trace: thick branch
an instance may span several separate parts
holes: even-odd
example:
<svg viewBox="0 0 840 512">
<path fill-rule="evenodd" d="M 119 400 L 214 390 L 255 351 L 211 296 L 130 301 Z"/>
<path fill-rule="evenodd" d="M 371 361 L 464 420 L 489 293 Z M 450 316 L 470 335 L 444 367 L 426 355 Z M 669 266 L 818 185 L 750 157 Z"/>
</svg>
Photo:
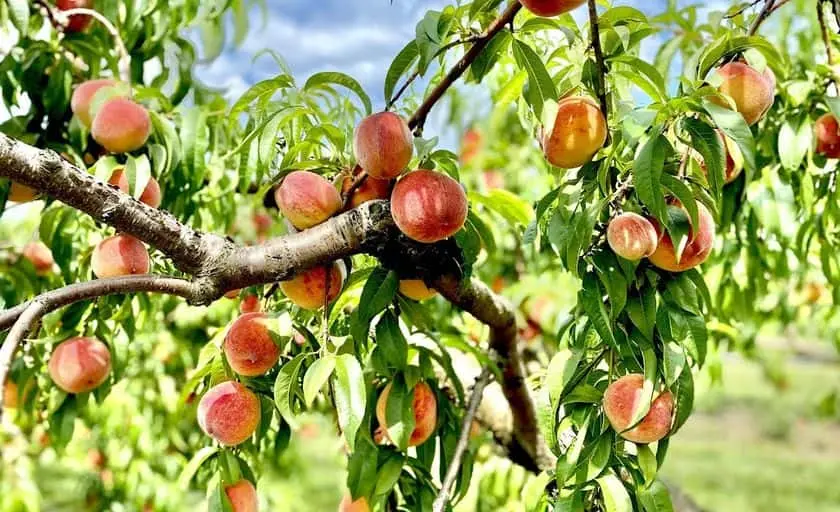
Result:
<svg viewBox="0 0 840 512">
<path fill-rule="evenodd" d="M 606 91 L 606 77 L 608 72 L 605 61 L 601 44 L 597 9 L 595 0 L 588 0 L 588 7 L 590 23 L 591 39 L 592 47 L 595 55 L 598 72 L 597 91 L 601 111 L 605 119 L 608 119 L 609 110 Z"/>
<path fill-rule="evenodd" d="M 32 329 L 32 326 L 37 323 L 46 311 L 46 305 L 38 300 L 28 305 L 18 319 L 9 333 L 0 350 L 0 385 L 4 385 L 15 353 L 20 344 Z M 0 423 L 2 423 L 2 415 L 4 408 L 4 397 L 5 393 L 0 393 Z"/>
</svg>

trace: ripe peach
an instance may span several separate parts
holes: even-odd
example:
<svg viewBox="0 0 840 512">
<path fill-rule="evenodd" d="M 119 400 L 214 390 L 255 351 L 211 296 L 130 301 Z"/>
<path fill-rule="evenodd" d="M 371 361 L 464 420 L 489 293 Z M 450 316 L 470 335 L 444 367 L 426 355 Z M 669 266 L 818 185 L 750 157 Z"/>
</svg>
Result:
<svg viewBox="0 0 840 512">
<path fill-rule="evenodd" d="M 387 179 L 379 179 L 367 177 L 353 192 L 348 203 L 348 208 L 356 208 L 365 202 L 382 199 L 388 199 L 391 192 L 392 181 Z M 358 173 L 354 173 L 352 177 L 345 177 L 342 182 L 342 194 L 348 193 Z"/>
<path fill-rule="evenodd" d="M 255 313 L 261 311 L 261 306 L 259 298 L 253 294 L 249 294 L 242 298 L 240 305 L 240 313 Z"/>
<path fill-rule="evenodd" d="M 400 293 L 409 298 L 416 301 L 422 301 L 430 299 L 436 296 L 438 292 L 428 287 L 422 279 L 408 279 L 406 280 L 401 280 L 399 284 L 399 289 Z"/>
<path fill-rule="evenodd" d="M 421 381 L 414 386 L 412 406 L 414 413 L 415 427 L 411 434 L 408 445 L 417 446 L 429 439 L 435 430 L 437 421 L 437 402 L 436 397 L 429 385 Z M 378 399 L 376 409 L 376 416 L 380 426 L 387 426 L 386 415 L 387 399 L 392 386 L 390 382 L 383 390 Z M 388 436 L 387 427 L 383 429 L 386 437 Z"/>
<path fill-rule="evenodd" d="M 252 377 L 265 374 L 276 364 L 280 356 L 279 348 L 274 342 L 268 327 L 269 318 L 264 313 L 255 312 L 242 314 L 230 326 L 224 340 L 223 349 L 228 362 L 233 370 L 240 375 Z"/>
<path fill-rule="evenodd" d="M 346 276 L 346 270 L 343 262 L 334 262 L 329 266 L 320 266 L 309 269 L 297 275 L 290 280 L 281 282 L 280 287 L 286 297 L 298 306 L 304 309 L 315 310 L 334 301 L 341 292 Z M 327 277 L 329 277 L 329 287 L 327 283 Z"/>
<path fill-rule="evenodd" d="M 678 261 L 672 240 L 669 235 L 658 222 L 653 221 L 659 241 L 656 251 L 649 257 L 649 261 L 654 265 L 662 269 L 673 272 L 682 272 L 702 264 L 710 254 L 715 240 L 716 228 L 712 215 L 704 205 L 698 202 L 699 229 L 693 228 L 689 234 L 689 240 L 682 253 L 680 261 Z M 669 205 L 668 208 L 683 208 L 680 204 Z"/>
<path fill-rule="evenodd" d="M 281 212 L 292 224 L 296 229 L 307 229 L 325 221 L 338 212 L 342 206 L 342 202 L 339 192 L 328 180 L 317 174 L 307 171 L 294 171 L 285 177 L 275 192 L 276 202 Z"/>
<path fill-rule="evenodd" d="M 487 190 L 500 189 L 505 188 L 505 179 L 504 175 L 500 172 L 495 170 L 489 170 L 483 172 L 481 176 L 481 180 L 484 186 Z"/>
<path fill-rule="evenodd" d="M 418 170 L 408 174 L 398 181 L 391 195 L 391 212 L 397 226 L 408 237 L 418 242 L 433 243 L 451 237 L 463 227 L 468 213 L 467 199 L 464 190 L 458 182 L 444 174 L 429 170 Z"/>
<path fill-rule="evenodd" d="M 658 441 L 667 436 L 671 429 L 674 401 L 672 393 L 668 391 L 661 394 L 651 403 L 649 412 L 636 426 L 627 431 L 634 411 L 640 404 L 644 382 L 644 376 L 640 374 L 631 374 L 620 378 L 611 384 L 605 392 L 603 399 L 604 411 L 611 425 L 623 438 L 636 443 L 645 444 Z"/>
<path fill-rule="evenodd" d="M 506 281 L 504 277 L 500 276 L 496 276 L 492 282 L 491 288 L 496 294 L 501 294 L 506 287 Z"/>
<path fill-rule="evenodd" d="M 78 14 L 69 17 L 69 22 L 65 29 L 68 32 L 74 33 L 83 31 L 89 24 L 91 20 L 91 16 Z M 56 0 L 56 7 L 61 11 L 65 11 L 77 8 L 92 8 L 93 0 Z"/>
<path fill-rule="evenodd" d="M 17 203 L 24 203 L 32 201 L 37 198 L 38 192 L 34 189 L 15 182 L 11 182 L 8 195 L 8 200 Z"/>
<path fill-rule="evenodd" d="M 364 496 L 355 501 L 352 501 L 352 497 L 347 493 L 343 498 L 339 506 L 338 512 L 370 512 L 371 510 L 367 500 Z"/>
<path fill-rule="evenodd" d="M 737 111 L 741 113 L 748 125 L 752 125 L 761 120 L 773 104 L 775 96 L 776 79 L 772 71 L 768 67 L 761 73 L 744 62 L 730 62 L 718 68 L 715 72 L 721 81 L 719 91 L 723 94 L 728 96 L 734 101 Z M 726 102 L 718 98 L 713 98 L 714 102 L 726 107 L 731 107 Z"/>
<path fill-rule="evenodd" d="M 117 235 L 105 239 L 96 246 L 91 257 L 91 267 L 95 275 L 100 278 L 105 278 L 148 273 L 150 269 L 150 259 L 146 248 L 141 241 L 129 235 Z"/>
<path fill-rule="evenodd" d="M 51 251 L 45 244 L 39 241 L 31 242 L 25 245 L 22 251 L 22 256 L 30 262 L 35 268 L 37 273 L 42 274 L 48 273 L 52 269 L 55 262 Z"/>
<path fill-rule="evenodd" d="M 587 0 L 520 0 L 523 6 L 537 16 L 548 17 L 556 16 L 570 11 L 584 4 Z"/>
<path fill-rule="evenodd" d="M 139 198 L 139 201 L 154 208 L 159 207 L 162 200 L 161 190 L 159 184 L 155 178 L 150 177 L 142 193 Z M 115 169 L 108 183 L 118 187 L 124 193 L 129 194 L 130 188 L 128 178 L 124 171 L 124 168 L 120 167 Z"/>
<path fill-rule="evenodd" d="M 368 117 L 361 121 L 354 132 L 354 152 L 359 165 L 373 178 L 382 179 L 393 179 L 402 173 L 409 163 L 413 154 L 413 140 L 411 132 L 407 124 L 403 118 L 392 112 L 381 112 Z"/>
<path fill-rule="evenodd" d="M 91 129 L 91 134 L 95 141 L 108 151 L 112 153 L 126 153 L 139 149 L 144 146 L 151 132 L 151 120 L 147 110 L 142 106 L 129 99 L 120 97 L 111 99 L 104 103 L 94 117 Z"/>
<path fill-rule="evenodd" d="M 67 340 L 58 345 L 53 352 L 48 364 L 49 374 L 57 386 L 68 393 L 78 394 L 91 391 L 101 385 L 107 378 L 111 368 L 111 359 L 108 347 L 102 342 L 95 338 L 89 337 L 75 337 Z"/>
<path fill-rule="evenodd" d="M 77 117 L 84 126 L 90 129 L 93 119 L 90 110 L 92 101 L 96 93 L 101 89 L 107 87 L 113 87 L 117 86 L 117 82 L 111 79 L 96 79 L 83 82 L 74 90 L 71 99 L 71 110 Z"/>
<path fill-rule="evenodd" d="M 255 487 L 250 481 L 243 479 L 232 485 L 225 486 L 224 491 L 228 498 L 232 506 L 232 512 L 257 512 L 258 508 L 258 499 Z"/>
<path fill-rule="evenodd" d="M 7 380 L 4 385 L 3 393 L 3 403 L 5 408 L 17 408 L 19 404 L 18 393 L 18 388 L 17 384 L 13 381 Z"/>
<path fill-rule="evenodd" d="M 552 127 L 544 127 L 541 145 L 547 159 L 552 165 L 563 168 L 572 168 L 579 167 L 589 162 L 598 151 L 605 144 L 607 137 L 607 126 L 606 121 L 598 105 L 591 99 L 579 96 L 564 98 L 558 103 L 556 116 Z"/>
<path fill-rule="evenodd" d="M 250 438 L 256 430 L 260 420 L 260 405 L 258 397 L 241 383 L 233 381 L 227 381 L 216 385 L 208 391 L 201 399 L 198 406 L 197 417 L 199 425 L 206 434 L 220 443 L 227 446 L 233 446 L 241 444 Z"/>
<path fill-rule="evenodd" d="M 650 221 L 640 215 L 630 212 L 626 212 L 619 215 L 610 221 L 607 232 L 607 238 L 610 248 L 619 256 L 628 260 L 635 261 L 651 255 L 656 251 L 658 243 L 658 235 L 653 225 Z"/>
<path fill-rule="evenodd" d="M 836 159 L 840 158 L 840 125 L 837 118 L 833 115 L 828 113 L 822 116 L 816 121 L 815 126 L 816 138 L 817 142 L 816 147 L 816 152 L 829 158 Z"/>
<path fill-rule="evenodd" d="M 744 169 L 744 160 L 742 152 L 735 141 L 727 136 L 721 130 L 716 130 L 720 139 L 724 144 L 725 155 L 726 159 L 725 178 L 725 185 L 734 182 Z M 706 164 L 701 160 L 700 166 L 705 175 L 708 172 Z"/>
<path fill-rule="evenodd" d="M 270 215 L 264 212 L 255 212 L 252 218 L 255 230 L 258 235 L 264 235 L 268 233 L 271 228 L 273 224 L 273 220 Z"/>
<path fill-rule="evenodd" d="M 473 128 L 471 128 L 465 132 L 462 138 L 461 145 L 460 159 L 462 164 L 466 165 L 473 161 L 479 153 L 481 149 L 483 137 L 479 131 Z"/>
</svg>

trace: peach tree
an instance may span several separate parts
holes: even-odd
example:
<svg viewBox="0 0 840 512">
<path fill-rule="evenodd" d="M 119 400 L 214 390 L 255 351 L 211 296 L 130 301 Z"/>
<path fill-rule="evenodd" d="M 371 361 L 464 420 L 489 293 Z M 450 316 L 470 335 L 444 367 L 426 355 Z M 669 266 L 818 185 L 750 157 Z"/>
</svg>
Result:
<svg viewBox="0 0 840 512">
<path fill-rule="evenodd" d="M 716 10 L 668 2 L 653 16 L 625 4 L 577 0 L 466 0 L 426 14 L 384 74 L 383 104 L 376 104 L 355 78 L 328 70 L 300 80 L 272 49 L 277 74 L 254 85 L 234 101 L 195 80 L 192 65 L 222 53 L 229 30 L 235 43 L 247 34 L 253 1 L 124 2 L 116 0 L 0 1 L 2 92 L 7 115 L 0 129 L 0 234 L 11 238 L 22 228 L 21 207 L 38 213 L 29 243 L 0 245 L 0 372 L 4 451 L 29 459 L 48 450 L 60 459 L 79 430 L 98 432 L 117 457 L 108 488 L 74 510 L 177 510 L 187 506 L 185 491 L 205 488 L 209 509 L 241 512 L 278 507 L 256 483 L 276 465 L 307 410 L 333 417 L 347 457 L 346 493 L 339 510 L 449 510 L 485 475 L 481 444 L 535 475 L 523 489 L 509 489 L 525 510 L 672 511 L 669 491 L 657 477 L 672 437 L 691 416 L 696 372 L 719 373 L 719 351 L 732 347 L 753 355 L 759 326 L 817 316 L 833 337 L 840 277 L 836 172 L 840 149 L 837 50 L 840 6 L 836 0 L 758 0 Z M 38 486 L 52 484 L 22 469 L 2 476 L 3 510 L 39 510 Z M 460 154 L 447 150 L 434 125 L 464 133 Z"/>
</svg>

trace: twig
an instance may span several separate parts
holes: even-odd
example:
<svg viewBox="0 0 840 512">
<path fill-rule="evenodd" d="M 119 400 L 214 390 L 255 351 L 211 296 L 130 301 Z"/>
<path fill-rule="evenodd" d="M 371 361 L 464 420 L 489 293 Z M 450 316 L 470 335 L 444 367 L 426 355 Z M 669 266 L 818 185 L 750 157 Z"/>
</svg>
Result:
<svg viewBox="0 0 840 512">
<path fill-rule="evenodd" d="M 770 15 L 771 14 L 791 1 L 792 0 L 780 0 L 775 5 L 770 11 Z"/>
<path fill-rule="evenodd" d="M 759 3 L 764 0 L 753 0 L 753 1 L 745 5 L 736 11 L 723 17 L 726 19 L 731 19 L 741 14 L 747 10 L 753 7 Z"/>
<path fill-rule="evenodd" d="M 28 335 L 31 330 L 33 325 L 41 318 L 46 311 L 46 304 L 37 300 L 28 304 L 26 308 L 17 320 L 0 348 L 0 385 L 5 385 L 6 379 L 9 373 L 14 355 L 23 339 Z M 2 415 L 4 407 L 4 397 L 5 393 L 0 393 L 0 423 L 2 420 Z"/>
<path fill-rule="evenodd" d="M 759 13 L 754 21 L 748 31 L 749 36 L 755 35 L 763 22 L 767 19 L 774 10 L 776 0 L 765 0 L 765 3 L 762 9 Z"/>
<path fill-rule="evenodd" d="M 364 184 L 368 177 L 367 171 L 362 170 L 358 175 L 354 177 L 350 176 L 353 180 L 350 186 L 344 194 L 342 198 L 343 206 L 346 209 L 355 191 Z"/>
<path fill-rule="evenodd" d="M 89 66 L 77 56 L 67 49 L 62 47 L 60 51 L 67 61 L 72 65 L 75 70 L 81 74 L 85 74 L 89 72 Z M 49 21 L 52 26 L 63 26 L 58 20 L 58 16 L 53 6 L 48 3 L 44 0 L 34 0 L 34 5 L 41 8 L 42 11 Z"/>
<path fill-rule="evenodd" d="M 818 18 L 821 30 L 822 39 L 826 50 L 828 66 L 832 68 L 831 70 L 830 81 L 836 85 L 837 85 L 837 80 L 836 73 L 833 68 L 834 64 L 834 54 L 829 32 L 827 23 L 825 17 L 823 0 L 818 0 L 816 5 Z"/>
<path fill-rule="evenodd" d="M 595 55 L 598 70 L 597 91 L 601 110 L 605 120 L 609 119 L 608 118 L 609 111 L 606 93 L 606 76 L 608 72 L 604 58 L 600 40 L 599 25 L 596 4 L 596 0 L 588 0 L 588 5 L 591 33 L 591 42 Z"/>
<path fill-rule="evenodd" d="M 118 70 L 121 81 L 129 85 L 131 84 L 131 68 L 130 55 L 118 31 L 112 22 L 107 18 L 96 10 L 83 8 L 74 8 L 58 12 L 58 17 L 61 21 L 61 25 L 66 27 L 69 22 L 70 16 L 77 15 L 83 15 L 90 16 L 105 26 L 116 42 L 116 48 L 118 55 Z"/>
<path fill-rule="evenodd" d="M 462 460 L 468 444 L 472 425 L 483 396 L 483 391 L 490 382 L 493 374 L 489 368 L 484 368 L 476 381 L 472 391 L 467 411 L 462 421 L 460 435 L 452 459 L 450 463 L 439 493 L 433 504 L 433 512 L 443 512 L 450 498 L 450 489 L 454 484 L 462 464 Z"/>
<path fill-rule="evenodd" d="M 422 133 L 425 122 L 432 108 L 442 98 L 445 93 L 463 74 L 487 46 L 494 36 L 504 29 L 507 24 L 513 21 L 517 13 L 522 9 L 521 2 L 517 1 L 512 3 L 499 17 L 495 19 L 481 35 L 477 37 L 474 44 L 453 67 L 423 102 L 411 118 L 408 124 L 418 134 Z"/>
</svg>

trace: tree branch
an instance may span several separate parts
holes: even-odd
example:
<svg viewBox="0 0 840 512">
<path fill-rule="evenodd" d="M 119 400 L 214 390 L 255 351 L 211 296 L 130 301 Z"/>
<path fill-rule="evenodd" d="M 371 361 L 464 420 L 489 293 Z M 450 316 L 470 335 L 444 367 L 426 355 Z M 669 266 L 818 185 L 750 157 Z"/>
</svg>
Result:
<svg viewBox="0 0 840 512">
<path fill-rule="evenodd" d="M 765 0 L 765 4 L 750 27 L 747 34 L 751 36 L 756 34 L 761 25 L 770 15 L 774 10 L 776 0 Z"/>
<path fill-rule="evenodd" d="M 595 0 L 588 0 L 588 7 L 590 23 L 591 37 L 591 43 L 595 55 L 598 72 L 597 93 L 600 104 L 600 108 L 605 120 L 608 120 L 609 109 L 606 91 L 606 76 L 608 72 L 605 61 L 601 44 L 597 9 Z"/>
<path fill-rule="evenodd" d="M 28 335 L 31 330 L 33 325 L 38 322 L 46 311 L 46 305 L 42 302 L 36 300 L 29 304 L 18 318 L 0 349 L 0 386 L 4 386 L 9 372 L 14 355 L 23 339 Z M 5 393 L 0 393 L 0 423 L 2 423 L 2 416 L 4 408 L 4 397 Z"/>
<path fill-rule="evenodd" d="M 829 31 L 825 15 L 825 6 L 822 0 L 817 0 L 816 6 L 818 19 L 821 30 L 822 39 L 826 50 L 828 67 L 833 67 L 835 62 L 833 48 Z M 831 81 L 836 84 L 837 82 L 836 74 L 832 68 L 832 74 Z"/>
</svg>

